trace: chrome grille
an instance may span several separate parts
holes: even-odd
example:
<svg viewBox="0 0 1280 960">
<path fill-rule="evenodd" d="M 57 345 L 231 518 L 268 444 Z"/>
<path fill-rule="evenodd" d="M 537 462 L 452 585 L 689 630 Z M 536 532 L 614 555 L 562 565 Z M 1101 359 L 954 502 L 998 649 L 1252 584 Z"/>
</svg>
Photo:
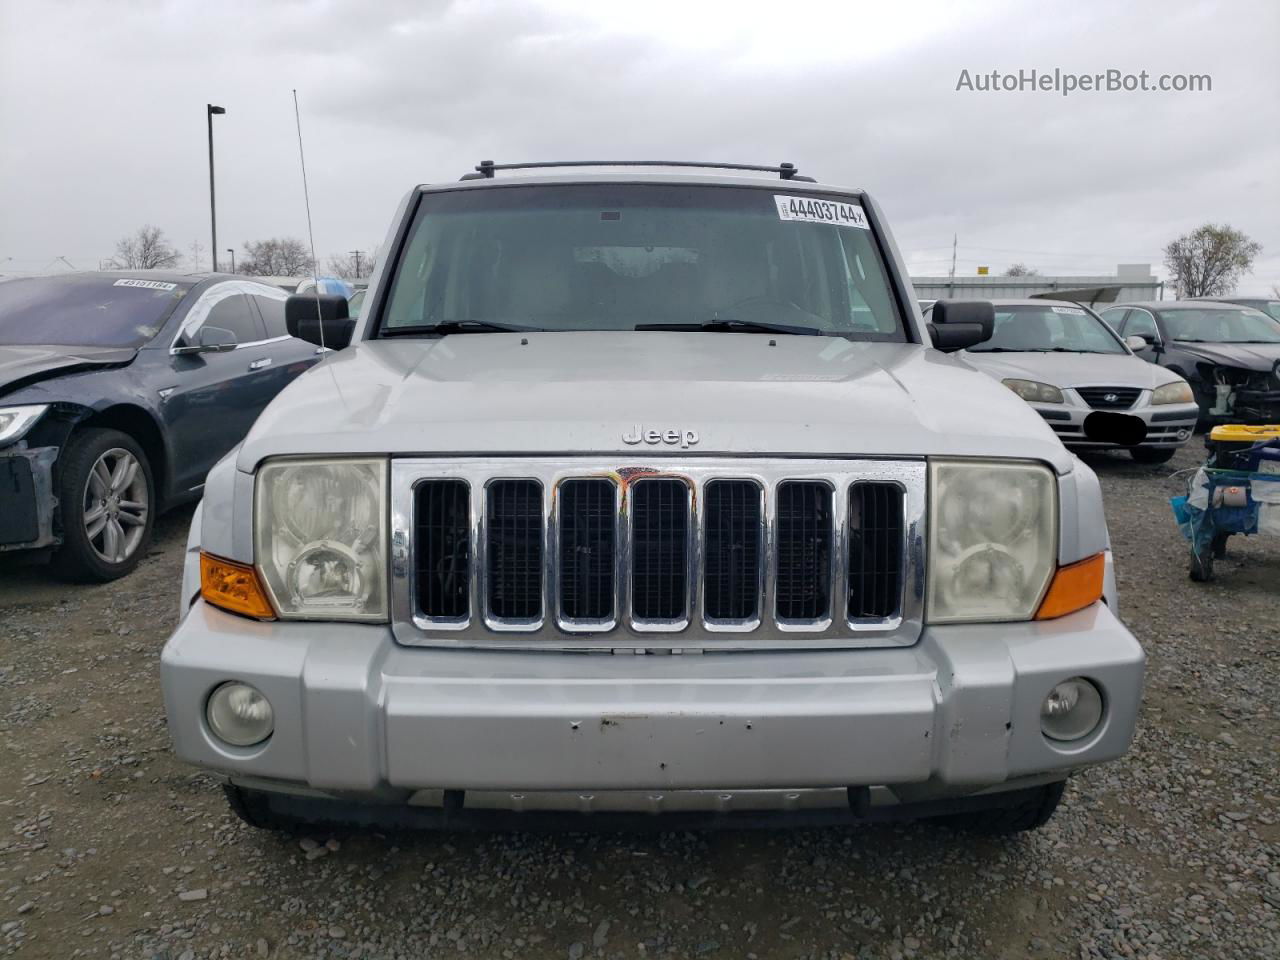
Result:
<svg viewBox="0 0 1280 960">
<path fill-rule="evenodd" d="M 849 618 L 879 620 L 891 617 L 897 613 L 901 598 L 902 551 L 904 547 L 903 488 L 891 483 L 861 482 L 850 486 L 847 529 L 848 533 L 848 595 L 847 606 Z"/>
<path fill-rule="evenodd" d="M 735 480 L 713 480 L 705 486 L 703 572 L 704 612 L 709 621 L 752 621 L 758 619 L 761 591 L 761 567 L 763 533 L 761 487 L 756 482 Z"/>
<path fill-rule="evenodd" d="M 617 545 L 617 493 L 615 485 L 607 479 L 569 479 L 561 483 L 559 494 L 559 563 L 558 567 L 560 614 L 563 621 L 579 625 L 613 622 L 615 607 L 615 561 Z"/>
<path fill-rule="evenodd" d="M 543 538 L 542 492 L 540 483 L 530 480 L 504 479 L 493 481 L 487 485 L 486 536 L 486 596 L 488 617 L 499 620 L 534 621 L 542 615 Z"/>
<path fill-rule="evenodd" d="M 394 636 L 404 644 L 597 650 L 658 649 L 750 649 L 772 644 L 794 648 L 912 643 L 921 632 L 926 465 L 923 460 L 766 461 L 671 458 L 634 467 L 584 458 L 481 458 L 462 460 L 405 459 L 392 461 L 392 595 Z"/>
<path fill-rule="evenodd" d="M 830 487 L 820 481 L 785 481 L 778 486 L 776 586 L 775 599 L 776 615 L 780 621 L 813 621 L 827 616 L 830 608 L 832 519 Z"/>
<path fill-rule="evenodd" d="M 1137 400 L 1141 392 L 1138 388 L 1124 387 L 1104 387 L 1075 387 L 1076 391 L 1089 406 L 1095 409 L 1106 409 L 1115 410 L 1131 408 Z"/>
<path fill-rule="evenodd" d="M 416 562 L 414 570 L 422 614 L 428 618 L 447 621 L 458 621 L 467 617 L 469 612 L 468 596 L 471 556 L 471 532 L 468 483 L 461 480 L 427 480 L 418 485 L 416 493 Z"/>
<path fill-rule="evenodd" d="M 632 485 L 631 534 L 631 584 L 632 612 L 635 622 L 675 623 L 686 621 L 688 606 L 689 519 L 689 488 L 679 479 L 646 478 L 638 480 Z"/>
</svg>

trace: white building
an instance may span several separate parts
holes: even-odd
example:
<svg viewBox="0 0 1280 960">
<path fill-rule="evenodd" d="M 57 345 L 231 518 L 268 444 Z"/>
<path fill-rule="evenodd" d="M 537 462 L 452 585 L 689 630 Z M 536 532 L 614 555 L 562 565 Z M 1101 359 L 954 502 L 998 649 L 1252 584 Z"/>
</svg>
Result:
<svg viewBox="0 0 1280 960">
<path fill-rule="evenodd" d="M 1009 277 L 1003 276 L 911 277 L 917 298 L 923 300 L 948 299 L 1016 299 L 1034 297 L 1071 300 L 1091 305 L 1118 302 L 1160 300 L 1164 298 L 1165 282 L 1153 276 L 1150 264 L 1120 264 L 1113 275 L 1077 276 L 1031 276 Z"/>
</svg>

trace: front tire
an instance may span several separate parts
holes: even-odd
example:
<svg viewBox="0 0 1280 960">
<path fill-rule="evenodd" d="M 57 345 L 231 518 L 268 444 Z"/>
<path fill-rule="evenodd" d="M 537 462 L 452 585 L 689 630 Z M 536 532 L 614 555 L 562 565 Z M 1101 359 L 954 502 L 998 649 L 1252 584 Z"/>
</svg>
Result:
<svg viewBox="0 0 1280 960">
<path fill-rule="evenodd" d="M 1138 447 L 1131 450 L 1130 454 L 1134 461 L 1141 464 L 1161 464 L 1169 462 L 1174 456 L 1177 448 L 1146 448 Z"/>
<path fill-rule="evenodd" d="M 940 823 L 955 829 L 991 836 L 1005 836 L 1037 829 L 1050 820 L 1060 804 L 1065 788 L 1066 780 L 1048 784 L 1033 790 L 1029 790 L 1015 803 L 1007 805 L 994 805 L 990 808 L 949 815 L 937 818 Z"/>
<path fill-rule="evenodd" d="M 124 433 L 110 429 L 92 428 L 73 433 L 59 458 L 57 488 L 63 543 L 53 557 L 53 567 L 60 576 L 79 582 L 109 582 L 130 573 L 145 554 L 152 535 L 156 497 L 150 464 L 139 443 Z"/>
</svg>

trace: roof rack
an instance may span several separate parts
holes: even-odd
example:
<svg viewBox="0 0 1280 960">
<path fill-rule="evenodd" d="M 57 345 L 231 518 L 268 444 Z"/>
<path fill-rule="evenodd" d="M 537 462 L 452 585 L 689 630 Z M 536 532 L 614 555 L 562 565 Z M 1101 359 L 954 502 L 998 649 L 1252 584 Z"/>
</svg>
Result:
<svg viewBox="0 0 1280 960">
<path fill-rule="evenodd" d="M 497 170 L 515 170 L 539 168 L 607 166 L 638 166 L 685 167 L 736 170 L 777 173 L 780 179 L 810 182 L 816 182 L 814 178 L 800 175 L 796 166 L 788 161 L 775 166 L 713 162 L 648 160 L 578 160 L 498 164 L 491 160 L 483 160 L 475 167 L 475 171 L 462 175 L 461 180 L 492 179 Z"/>
</svg>

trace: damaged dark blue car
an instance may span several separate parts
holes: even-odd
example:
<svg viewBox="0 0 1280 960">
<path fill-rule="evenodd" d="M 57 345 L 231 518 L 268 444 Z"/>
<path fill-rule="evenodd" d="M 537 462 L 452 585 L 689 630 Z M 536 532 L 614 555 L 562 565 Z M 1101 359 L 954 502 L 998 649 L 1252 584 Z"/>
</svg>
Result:
<svg viewBox="0 0 1280 960">
<path fill-rule="evenodd" d="M 200 496 L 208 469 L 243 437 L 260 412 L 285 385 L 319 359 L 320 349 L 287 334 L 282 289 L 233 275 L 148 271 L 85 273 L 13 279 L 0 283 L 0 553 L 22 552 L 51 558 L 58 572 L 74 580 L 107 581 L 129 573 L 145 553 L 156 515 Z"/>
</svg>

